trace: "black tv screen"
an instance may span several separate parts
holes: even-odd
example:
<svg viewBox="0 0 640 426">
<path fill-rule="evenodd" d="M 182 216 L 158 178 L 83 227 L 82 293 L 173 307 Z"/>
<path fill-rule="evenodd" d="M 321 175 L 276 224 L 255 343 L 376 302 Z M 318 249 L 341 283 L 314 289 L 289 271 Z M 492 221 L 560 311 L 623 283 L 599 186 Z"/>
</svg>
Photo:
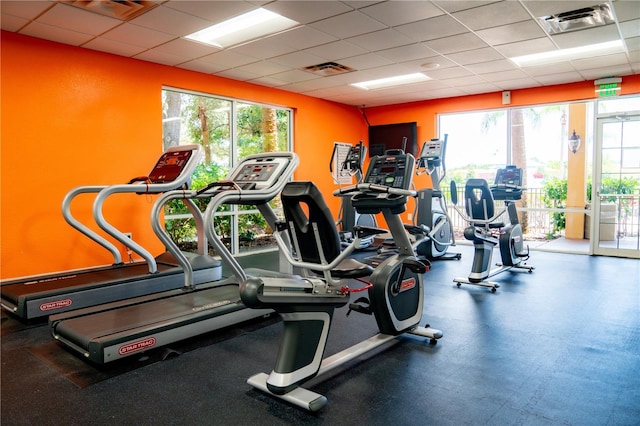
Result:
<svg viewBox="0 0 640 426">
<path fill-rule="evenodd" d="M 401 123 L 369 126 L 369 156 L 382 155 L 388 150 L 395 149 L 403 149 L 403 138 L 407 137 L 405 152 L 415 155 L 417 150 L 417 122 Z"/>
</svg>

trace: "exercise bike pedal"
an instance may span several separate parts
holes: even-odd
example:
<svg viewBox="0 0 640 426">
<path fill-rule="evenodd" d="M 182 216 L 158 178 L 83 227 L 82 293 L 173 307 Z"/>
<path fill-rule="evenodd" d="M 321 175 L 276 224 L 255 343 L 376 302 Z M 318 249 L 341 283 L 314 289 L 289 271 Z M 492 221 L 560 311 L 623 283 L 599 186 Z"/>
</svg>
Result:
<svg viewBox="0 0 640 426">
<path fill-rule="evenodd" d="M 353 311 L 369 315 L 372 315 L 372 311 L 370 306 L 370 302 L 366 297 L 361 297 L 354 302 L 349 304 L 349 308 L 345 316 L 349 316 L 352 311 Z M 360 303 L 365 303 L 368 305 L 363 305 Z"/>
</svg>

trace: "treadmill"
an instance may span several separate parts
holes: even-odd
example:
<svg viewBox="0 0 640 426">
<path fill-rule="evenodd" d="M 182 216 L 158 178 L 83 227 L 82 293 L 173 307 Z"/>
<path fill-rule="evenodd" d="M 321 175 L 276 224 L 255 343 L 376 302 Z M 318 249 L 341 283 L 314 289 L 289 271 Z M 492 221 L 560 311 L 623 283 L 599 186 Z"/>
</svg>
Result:
<svg viewBox="0 0 640 426">
<path fill-rule="evenodd" d="M 0 306 L 24 322 L 55 314 L 180 287 L 184 270 L 169 251 L 154 258 L 148 251 L 105 220 L 102 207 L 108 197 L 114 194 L 130 193 L 139 194 L 159 194 L 188 186 L 192 174 L 203 155 L 200 145 L 186 145 L 168 149 L 160 157 L 148 176 L 136 177 L 127 183 L 108 186 L 79 186 L 67 193 L 62 204 L 63 218 L 74 228 L 110 252 L 114 259 L 113 264 L 54 273 L 17 278 L 0 282 Z M 193 272 L 193 282 L 198 283 L 221 279 L 221 262 L 206 254 L 207 246 L 203 229 L 203 215 L 194 203 L 185 203 L 199 226 L 198 241 L 198 253 L 189 259 Z M 103 231 L 142 257 L 145 260 L 128 263 L 123 262 L 118 248 L 111 242 L 73 217 L 71 210 L 72 201 L 80 194 L 96 194 L 93 204 L 93 218 Z M 162 215 L 157 211 L 152 214 L 152 224 Z"/>
<path fill-rule="evenodd" d="M 194 284 L 192 277 L 192 266 L 173 243 L 159 222 L 154 222 L 154 230 L 185 270 L 183 286 L 179 289 L 51 316 L 49 320 L 50 330 L 54 338 L 93 363 L 104 364 L 195 336 L 269 314 L 273 311 L 266 309 L 261 310 L 247 309 L 240 300 L 239 285 L 249 277 L 264 274 L 275 277 L 290 274 L 281 272 L 260 270 L 251 268 L 244 270 L 226 247 L 214 228 L 215 213 L 221 205 L 254 205 L 265 218 L 271 229 L 277 230 L 277 216 L 268 203 L 280 193 L 285 184 L 289 181 L 299 161 L 295 153 L 280 153 L 264 153 L 248 156 L 231 171 L 228 180 L 213 183 L 199 191 L 172 191 L 161 196 L 154 205 L 154 211 L 160 211 L 165 203 L 176 198 L 211 198 L 204 214 L 206 236 L 222 260 L 231 270 L 233 275 L 221 281 Z"/>
</svg>

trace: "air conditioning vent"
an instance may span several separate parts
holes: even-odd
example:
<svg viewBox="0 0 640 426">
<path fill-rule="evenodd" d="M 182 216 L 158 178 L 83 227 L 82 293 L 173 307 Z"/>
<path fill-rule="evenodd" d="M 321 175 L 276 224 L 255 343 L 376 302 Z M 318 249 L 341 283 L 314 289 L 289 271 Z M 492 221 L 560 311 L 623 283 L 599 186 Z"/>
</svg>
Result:
<svg viewBox="0 0 640 426">
<path fill-rule="evenodd" d="M 137 0 L 57 0 L 58 2 L 81 8 L 85 10 L 125 21 L 130 20 L 140 15 L 157 6 L 159 4 L 153 1 Z"/>
<path fill-rule="evenodd" d="M 549 35 L 591 28 L 611 24 L 615 22 L 612 12 L 608 4 L 602 4 L 565 12 L 558 13 L 537 18 Z"/>
<path fill-rule="evenodd" d="M 351 72 L 356 70 L 351 68 L 344 65 L 339 64 L 335 62 L 327 62 L 319 64 L 305 67 L 303 70 L 317 75 L 324 76 L 329 76 Z"/>
</svg>

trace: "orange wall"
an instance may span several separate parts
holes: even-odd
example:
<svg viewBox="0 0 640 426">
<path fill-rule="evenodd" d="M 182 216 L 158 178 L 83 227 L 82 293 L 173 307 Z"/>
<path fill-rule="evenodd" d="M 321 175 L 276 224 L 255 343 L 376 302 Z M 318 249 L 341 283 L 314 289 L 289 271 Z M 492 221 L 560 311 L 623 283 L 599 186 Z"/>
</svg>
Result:
<svg viewBox="0 0 640 426">
<path fill-rule="evenodd" d="M 61 203 L 65 194 L 74 186 L 126 183 L 130 178 L 148 173 L 162 149 L 162 129 L 161 90 L 163 85 L 294 108 L 295 117 L 294 148 L 302 160 L 295 177 L 301 180 L 312 180 L 318 184 L 336 214 L 339 201 L 330 196 L 335 187 L 329 173 L 328 165 L 334 141 L 355 142 L 366 137 L 366 123 L 356 108 L 260 86 L 237 82 L 204 74 L 112 55 L 9 33 L 1 32 L 1 137 L 0 277 L 4 279 L 15 277 L 111 263 L 110 255 L 66 224 L 61 215 Z M 154 197 L 123 195 L 107 202 L 105 217 L 155 254 L 163 250 L 147 223 Z M 84 196 L 71 206 L 74 213 L 80 220 L 90 218 L 91 197 Z"/>
</svg>

